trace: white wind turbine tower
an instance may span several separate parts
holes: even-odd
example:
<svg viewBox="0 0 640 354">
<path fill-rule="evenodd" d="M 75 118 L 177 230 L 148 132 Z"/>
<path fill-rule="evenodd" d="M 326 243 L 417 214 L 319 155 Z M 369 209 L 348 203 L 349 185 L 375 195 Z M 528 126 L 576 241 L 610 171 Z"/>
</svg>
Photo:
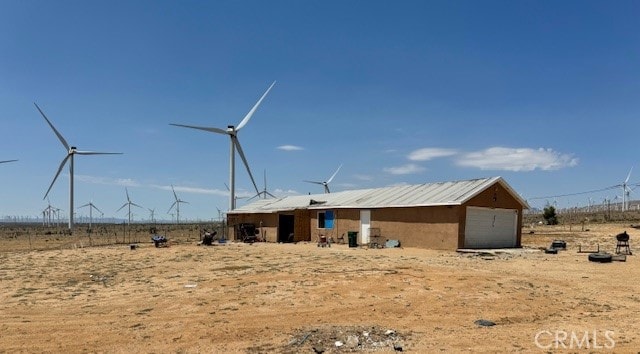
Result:
<svg viewBox="0 0 640 354">
<path fill-rule="evenodd" d="M 121 153 L 104 152 L 84 151 L 77 150 L 75 146 L 70 146 L 64 138 L 53 125 L 35 102 L 34 104 L 48 124 L 52 129 L 64 147 L 67 151 L 67 155 L 62 161 L 57 172 L 50 185 L 43 199 L 46 198 L 67 161 L 69 160 L 69 217 L 68 227 L 72 231 L 74 224 L 73 220 L 74 208 L 74 155 L 98 155 L 123 154 Z"/>
<path fill-rule="evenodd" d="M 337 174 L 340 169 L 342 166 L 341 164 L 336 171 L 334 173 L 327 181 L 321 182 L 317 181 L 313 181 L 305 180 L 304 182 L 319 184 L 324 186 L 324 192 L 326 193 L 330 193 L 329 184 Z"/>
<path fill-rule="evenodd" d="M 99 209 L 90 201 L 90 202 L 86 204 L 79 207 L 78 209 L 86 207 L 89 207 L 90 218 L 89 229 L 93 228 L 92 227 L 92 210 L 94 209 L 102 214 L 101 210 Z"/>
<path fill-rule="evenodd" d="M 179 220 L 180 212 L 179 207 L 180 203 L 184 203 L 188 204 L 188 202 L 186 201 L 181 200 L 178 198 L 173 185 L 171 185 L 175 200 L 173 204 L 171 206 L 168 211 L 168 214 L 174 207 L 175 205 L 176 209 L 176 223 L 179 224 Z"/>
<path fill-rule="evenodd" d="M 142 208 L 141 206 L 131 201 L 128 193 L 128 189 L 125 187 L 126 194 L 127 198 L 127 202 L 122 205 L 116 212 L 120 211 L 122 209 L 126 206 L 128 206 L 128 226 L 130 226 L 131 221 L 132 217 L 131 208 L 132 205 L 137 207 Z"/>
<path fill-rule="evenodd" d="M 229 165 L 230 170 L 229 175 L 230 197 L 229 202 L 229 210 L 235 210 L 235 150 L 237 150 L 245 166 L 257 193 L 259 193 L 257 186 L 253 177 L 251 171 L 238 139 L 237 134 L 248 122 L 266 96 L 275 84 L 275 80 L 253 107 L 236 127 L 232 125 L 228 125 L 226 130 L 213 127 L 204 127 L 176 124 L 169 124 L 172 125 L 182 127 L 202 130 L 210 132 L 229 135 L 230 139 L 230 161 Z"/>
<path fill-rule="evenodd" d="M 622 211 L 626 211 L 628 208 L 628 201 L 629 195 L 632 190 L 629 188 L 628 183 L 633 167 L 632 167 L 629 172 L 627 177 L 626 178 L 620 186 L 622 187 Z"/>
</svg>

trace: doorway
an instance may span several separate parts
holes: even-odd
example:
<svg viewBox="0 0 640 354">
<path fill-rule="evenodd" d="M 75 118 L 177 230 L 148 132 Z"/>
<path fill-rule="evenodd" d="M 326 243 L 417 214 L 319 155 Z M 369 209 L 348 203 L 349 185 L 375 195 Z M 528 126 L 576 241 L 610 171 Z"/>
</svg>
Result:
<svg viewBox="0 0 640 354">
<path fill-rule="evenodd" d="M 278 237 L 277 242 L 282 243 L 289 243 L 294 242 L 294 215 L 279 214 L 278 233 Z"/>
</svg>

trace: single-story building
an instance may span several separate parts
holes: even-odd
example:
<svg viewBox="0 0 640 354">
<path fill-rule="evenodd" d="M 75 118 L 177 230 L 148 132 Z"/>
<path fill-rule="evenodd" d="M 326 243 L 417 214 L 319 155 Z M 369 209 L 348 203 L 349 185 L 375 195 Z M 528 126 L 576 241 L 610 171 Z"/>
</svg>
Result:
<svg viewBox="0 0 640 354">
<path fill-rule="evenodd" d="M 290 196 L 271 199 L 261 199 L 231 211 L 227 215 L 228 234 L 230 239 L 240 239 L 239 225 L 253 225 L 259 237 L 269 242 L 290 242 L 307 241 L 316 242 L 323 236 L 329 239 L 348 241 L 348 236 L 357 233 L 357 244 L 362 245 L 370 244 L 373 238 L 399 240 L 402 246 L 450 250 L 465 248 L 508 248 L 521 246 L 522 211 L 529 205 L 500 177 L 471 180 L 396 186 L 381 188 L 345 191 L 325 194 Z"/>
</svg>

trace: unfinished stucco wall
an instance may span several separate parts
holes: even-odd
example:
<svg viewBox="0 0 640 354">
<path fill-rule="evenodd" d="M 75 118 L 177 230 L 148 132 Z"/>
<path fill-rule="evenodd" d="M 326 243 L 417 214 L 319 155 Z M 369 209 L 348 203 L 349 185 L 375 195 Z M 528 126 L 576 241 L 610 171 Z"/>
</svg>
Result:
<svg viewBox="0 0 640 354">
<path fill-rule="evenodd" d="M 364 209 L 371 211 L 371 227 L 380 229 L 383 239 L 395 239 L 400 240 L 402 246 L 436 249 L 457 249 L 458 221 L 458 207 L 411 207 L 409 208 L 396 208 Z M 312 241 L 317 242 L 319 235 L 331 237 L 336 241 L 341 235 L 348 243 L 348 231 L 358 231 L 358 244 L 362 239 L 360 233 L 360 209 L 324 209 L 310 211 L 310 222 Z M 335 214 L 334 229 L 318 229 L 318 212 L 333 210 Z"/>
<path fill-rule="evenodd" d="M 459 247 L 464 247 L 464 236 L 466 221 L 466 207 L 471 206 L 491 208 L 510 209 L 515 209 L 518 211 L 517 230 L 517 238 L 516 247 L 521 247 L 523 205 L 506 189 L 498 182 L 496 183 L 465 203 L 461 209 L 459 222 L 460 224 L 460 228 L 458 237 L 459 241 Z"/>
<path fill-rule="evenodd" d="M 459 208 L 451 206 L 439 206 L 434 207 L 387 208 L 371 210 L 371 228 L 379 228 L 383 239 L 396 239 L 400 241 L 402 246 L 435 249 L 454 250 L 458 248 L 458 222 Z"/>
<path fill-rule="evenodd" d="M 294 242 L 305 241 L 311 241 L 312 239 L 310 227 L 309 216 L 312 213 L 306 209 L 297 209 L 294 213 Z"/>
<path fill-rule="evenodd" d="M 347 232 L 352 231 L 360 232 L 360 213 L 358 209 L 312 209 L 314 210 L 309 210 L 309 222 L 310 238 L 312 242 L 317 242 L 320 235 L 330 237 L 336 242 L 341 236 L 345 242 L 348 242 L 348 236 Z M 332 210 L 334 213 L 334 228 L 330 229 L 326 229 L 318 228 L 318 212 L 324 212 L 327 210 Z"/>
</svg>

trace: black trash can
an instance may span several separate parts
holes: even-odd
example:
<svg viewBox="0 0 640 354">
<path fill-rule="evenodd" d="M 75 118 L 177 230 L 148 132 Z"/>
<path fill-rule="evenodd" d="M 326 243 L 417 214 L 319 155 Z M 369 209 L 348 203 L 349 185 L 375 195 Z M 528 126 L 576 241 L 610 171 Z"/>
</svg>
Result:
<svg viewBox="0 0 640 354">
<path fill-rule="evenodd" d="M 357 238 L 358 232 L 354 231 L 349 231 L 348 234 L 348 243 L 349 247 L 357 247 Z"/>
</svg>

